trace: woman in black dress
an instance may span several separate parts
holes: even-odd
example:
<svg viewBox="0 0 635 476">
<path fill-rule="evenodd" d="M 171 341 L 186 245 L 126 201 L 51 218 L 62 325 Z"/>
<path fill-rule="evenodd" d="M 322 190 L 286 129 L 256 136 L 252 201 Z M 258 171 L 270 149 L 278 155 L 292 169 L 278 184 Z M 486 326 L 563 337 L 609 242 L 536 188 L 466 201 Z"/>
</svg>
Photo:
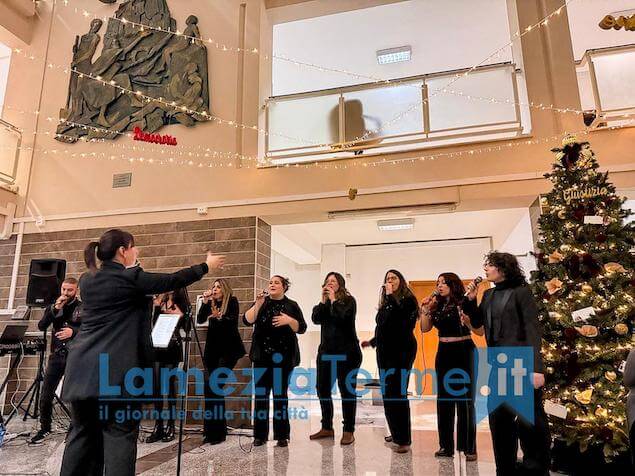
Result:
<svg viewBox="0 0 635 476">
<path fill-rule="evenodd" d="M 312 321 L 321 326 L 321 342 L 318 350 L 317 363 L 317 393 L 320 400 L 322 415 L 322 425 L 320 430 L 309 436 L 311 440 L 334 437 L 332 390 L 334 384 L 337 379 L 342 402 L 343 424 L 343 432 L 340 444 L 347 445 L 354 442 L 354 435 L 356 408 L 356 373 L 359 369 L 362 359 L 355 327 L 356 301 L 345 288 L 345 279 L 340 273 L 330 272 L 326 277 L 323 285 L 321 302 L 313 308 Z"/>
<path fill-rule="evenodd" d="M 255 381 L 254 430 L 254 446 L 264 445 L 268 438 L 269 426 L 269 394 L 273 392 L 273 406 L 274 410 L 273 423 L 274 437 L 277 441 L 277 446 L 286 447 L 290 436 L 290 428 L 288 414 L 288 393 L 289 378 L 292 371 L 300 362 L 300 355 L 297 334 L 305 333 L 307 326 L 299 305 L 285 295 L 289 287 L 289 279 L 276 275 L 269 280 L 268 295 L 263 291 L 259 293 L 253 306 L 245 313 L 244 323 L 249 326 L 254 325 L 250 355 L 254 368 Z"/>
<path fill-rule="evenodd" d="M 189 317 L 184 314 L 191 312 L 191 306 L 186 288 L 180 288 L 174 291 L 158 295 L 155 301 L 153 320 L 153 325 L 160 314 L 177 314 L 181 316 L 169 344 L 166 349 L 154 348 L 154 391 L 155 399 L 154 406 L 158 417 L 155 421 L 155 429 L 144 442 L 151 443 L 160 441 L 167 442 L 174 440 L 175 436 L 175 425 L 174 416 L 176 412 L 176 381 L 174 376 L 168 383 L 167 427 L 163 425 L 164 396 L 161 390 L 161 373 L 173 370 L 183 361 L 183 350 L 181 329 L 186 335 L 189 331 L 190 324 Z"/>
<path fill-rule="evenodd" d="M 482 336 L 482 328 L 474 329 L 464 323 L 462 305 L 472 305 L 464 301 L 465 288 L 460 278 L 455 273 L 442 273 L 437 280 L 437 288 L 435 294 L 423 301 L 421 308 L 421 330 L 425 333 L 436 327 L 438 331 L 439 341 L 435 364 L 437 387 L 437 419 L 440 448 L 434 455 L 438 457 L 452 457 L 454 453 L 454 437 L 455 415 L 457 415 L 457 450 L 464 453 L 467 461 L 476 461 L 476 420 L 474 402 L 475 366 L 475 346 L 471 337 L 472 332 Z M 447 373 L 460 368 L 469 378 L 469 383 L 462 388 L 458 387 L 456 383 L 452 383 L 452 394 L 444 383 Z"/>
<path fill-rule="evenodd" d="M 409 451 L 411 443 L 411 430 L 410 409 L 407 395 L 409 376 L 416 355 L 417 345 L 413 332 L 419 313 L 417 300 L 404 277 L 399 271 L 393 269 L 387 272 L 382 286 L 379 307 L 376 317 L 375 338 L 362 343 L 362 347 L 376 346 L 377 359 L 380 375 L 386 420 L 391 433 L 389 440 L 396 444 L 395 451 L 400 454 Z"/>
<path fill-rule="evenodd" d="M 216 369 L 233 369 L 239 359 L 245 355 L 245 349 L 238 328 L 239 304 L 238 299 L 234 296 L 229 283 L 224 279 L 217 279 L 210 290 L 204 291 L 202 305 L 196 318 L 199 324 L 208 323 L 207 335 L 203 359 L 207 375 L 206 382 L 210 376 L 214 377 Z M 223 393 L 217 393 L 210 385 L 206 385 L 204 431 L 204 442 L 213 445 L 226 441 L 227 429 L 225 414 L 225 399 Z M 218 384 L 218 389 L 223 390 L 225 373 L 220 373 L 221 378 Z"/>
</svg>

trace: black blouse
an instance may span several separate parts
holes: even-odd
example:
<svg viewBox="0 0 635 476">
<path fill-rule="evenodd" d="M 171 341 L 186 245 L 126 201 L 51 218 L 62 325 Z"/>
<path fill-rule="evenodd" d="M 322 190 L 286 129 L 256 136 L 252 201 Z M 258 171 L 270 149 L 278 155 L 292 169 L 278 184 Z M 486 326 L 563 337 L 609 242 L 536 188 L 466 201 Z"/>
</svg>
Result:
<svg viewBox="0 0 635 476">
<path fill-rule="evenodd" d="M 244 356 L 246 352 L 238 328 L 239 306 L 238 300 L 235 296 L 231 296 L 228 301 L 227 309 L 223 315 L 218 319 L 209 317 L 212 313 L 212 301 L 211 299 L 200 307 L 197 317 L 197 323 L 202 324 L 208 321 L 208 325 L 204 355 L 204 361 L 208 368 L 220 365 L 233 367 L 238 359 Z M 213 304 L 218 308 L 222 307 L 222 302 L 216 301 Z M 222 364 L 219 360 L 223 360 Z"/>
<path fill-rule="evenodd" d="M 461 324 L 459 308 L 455 303 L 443 302 L 442 301 L 432 313 L 431 316 L 433 326 L 437 328 L 439 337 L 459 337 L 470 336 L 471 332 L 468 327 Z"/>
<path fill-rule="evenodd" d="M 419 315 L 417 301 L 414 296 L 408 296 L 398 300 L 391 294 L 386 297 L 386 303 L 377 311 L 375 337 L 370 341 L 371 345 L 376 346 L 377 350 L 378 362 L 381 368 L 385 368 L 393 364 L 412 362 L 416 354 L 416 340 L 413 332 Z"/>
<path fill-rule="evenodd" d="M 356 353 L 360 352 L 358 339 L 355 328 L 356 308 L 356 301 L 352 296 L 348 296 L 343 299 L 332 302 L 328 299 L 326 303 L 320 303 L 313 308 L 312 317 L 312 321 L 316 324 L 321 326 L 321 342 L 317 353 L 340 354 Z"/>
<path fill-rule="evenodd" d="M 273 355 L 277 352 L 283 356 L 282 365 L 290 365 L 294 367 L 300 363 L 300 355 L 296 332 L 289 326 L 273 327 L 273 317 L 285 313 L 300 323 L 297 334 L 303 334 L 307 328 L 301 309 L 297 303 L 285 296 L 280 300 L 274 300 L 267 296 L 253 324 L 243 318 L 245 325 L 254 326 L 250 356 L 252 362 L 270 363 Z"/>
</svg>

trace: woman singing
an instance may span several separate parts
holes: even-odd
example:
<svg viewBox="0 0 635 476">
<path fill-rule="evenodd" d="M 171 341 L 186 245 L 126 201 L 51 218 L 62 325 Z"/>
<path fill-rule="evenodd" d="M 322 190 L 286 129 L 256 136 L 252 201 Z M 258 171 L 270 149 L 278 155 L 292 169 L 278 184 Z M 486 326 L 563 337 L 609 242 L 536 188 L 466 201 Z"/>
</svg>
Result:
<svg viewBox="0 0 635 476">
<path fill-rule="evenodd" d="M 274 410 L 273 423 L 274 437 L 277 441 L 277 446 L 286 447 L 290 436 L 290 428 L 288 414 L 288 387 L 290 374 L 300 361 L 300 356 L 297 335 L 305 332 L 307 327 L 301 309 L 297 303 L 285 296 L 290 284 L 287 278 L 276 275 L 270 279 L 267 296 L 264 291 L 259 293 L 254 304 L 244 315 L 244 324 L 254 326 L 250 356 L 254 367 L 255 385 L 254 426 L 254 446 L 264 445 L 268 438 L 269 426 L 269 394 L 273 393 L 273 406 Z"/>
<path fill-rule="evenodd" d="M 206 262 L 169 274 L 147 273 L 137 264 L 137 252 L 132 234 L 115 229 L 103 233 L 98 242 L 90 242 L 85 250 L 85 261 L 89 271 L 80 278 L 83 304 L 81 329 L 69 352 L 63 389 L 63 399 L 71 404 L 72 428 L 65 448 L 61 471 L 61 476 L 115 474 L 125 476 L 135 474 L 135 466 L 139 425 L 138 417 L 125 417 L 129 410 L 138 410 L 141 404 L 134 402 L 137 386 L 124 383 L 130 370 L 152 368 L 151 321 L 150 302 L 146 296 L 165 292 L 184 287 L 201 279 L 210 269 L 222 268 L 225 258 L 208 253 Z M 101 266 L 97 268 L 97 259 L 101 260 Z"/>
<path fill-rule="evenodd" d="M 162 414 L 164 406 L 163 394 L 161 390 L 161 378 L 162 368 L 165 372 L 175 369 L 183 359 L 183 352 L 181 330 L 188 334 L 190 325 L 190 316 L 185 314 L 192 310 L 186 288 L 180 288 L 175 291 L 159 295 L 155 301 L 154 318 L 154 323 L 160 314 L 177 314 L 181 316 L 167 349 L 154 348 L 154 386 L 156 399 L 154 404 L 156 412 L 159 416 L 155 422 L 154 432 L 144 441 L 149 444 L 159 441 L 168 442 L 175 439 L 175 427 L 174 416 L 176 412 L 176 382 L 173 376 L 168 383 L 168 405 L 169 415 L 167 425 L 164 429 Z"/>
<path fill-rule="evenodd" d="M 440 448 L 434 455 L 438 457 L 452 457 L 454 453 L 454 438 L 455 412 L 458 417 L 457 432 L 457 450 L 464 453 L 467 461 L 476 461 L 476 420 L 474 404 L 475 365 L 474 367 L 475 346 L 471 338 L 471 331 L 483 336 L 483 328 L 473 329 L 468 325 L 464 325 L 465 317 L 461 308 L 464 299 L 465 289 L 459 277 L 453 273 L 442 273 L 437 280 L 436 293 L 423 301 L 421 309 L 421 330 L 425 333 L 436 327 L 439 335 L 439 343 L 435 363 L 437 386 L 437 419 Z M 469 378 L 469 383 L 462 388 L 453 383 L 450 393 L 445 382 L 446 374 L 460 368 Z"/>
<path fill-rule="evenodd" d="M 386 273 L 382 289 L 376 321 L 375 338 L 362 343 L 363 347 L 372 346 L 376 347 L 378 365 L 380 373 L 386 420 L 391 433 L 390 440 L 396 444 L 395 451 L 400 454 L 409 451 L 411 443 L 411 427 L 409 402 L 407 396 L 409 374 L 416 355 L 417 346 L 413 331 L 419 314 L 417 300 L 402 274 L 396 270 L 390 270 Z"/>
<path fill-rule="evenodd" d="M 321 302 L 313 308 L 312 321 L 321 326 L 321 342 L 318 350 L 317 363 L 317 393 L 320 400 L 322 415 L 322 428 L 317 432 L 311 435 L 309 439 L 334 438 L 332 389 L 336 379 L 342 399 L 343 424 L 343 433 L 340 444 L 347 445 L 354 442 L 354 429 L 356 409 L 356 374 L 361 363 L 362 357 L 355 328 L 356 301 L 346 289 L 344 276 L 332 271 L 326 277 L 323 285 Z"/>
<path fill-rule="evenodd" d="M 206 370 L 208 375 L 213 375 L 217 369 L 233 369 L 239 359 L 245 355 L 245 349 L 238 328 L 239 303 L 226 279 L 216 279 L 213 284 L 212 289 L 203 292 L 203 304 L 198 313 L 197 320 L 199 324 L 208 321 L 208 327 L 205 348 L 203 357 Z M 206 416 L 204 420 L 204 442 L 214 445 L 226 440 L 227 430 L 225 414 L 225 401 L 223 393 L 217 394 L 210 385 L 206 385 L 206 399 L 205 404 Z M 221 391 L 224 386 L 220 381 L 224 379 L 224 373 L 217 384 Z"/>
</svg>

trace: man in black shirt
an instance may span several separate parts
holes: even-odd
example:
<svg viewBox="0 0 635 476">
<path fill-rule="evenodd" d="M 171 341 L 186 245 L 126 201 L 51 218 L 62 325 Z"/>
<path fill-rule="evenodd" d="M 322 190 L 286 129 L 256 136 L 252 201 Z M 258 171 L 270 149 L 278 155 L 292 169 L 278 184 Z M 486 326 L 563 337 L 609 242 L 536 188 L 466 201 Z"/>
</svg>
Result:
<svg viewBox="0 0 635 476">
<path fill-rule="evenodd" d="M 64 374 L 68 351 L 67 346 L 76 335 L 80 325 L 80 315 L 81 301 L 77 298 L 78 282 L 75 278 L 67 278 L 61 285 L 61 294 L 53 305 L 47 307 L 42 318 L 37 325 L 41 331 L 46 331 L 51 324 L 52 326 L 50 355 L 46 369 L 40 397 L 40 423 L 41 427 L 37 434 L 30 440 L 30 444 L 40 444 L 51 434 L 52 414 L 53 401 L 56 389 Z"/>
</svg>

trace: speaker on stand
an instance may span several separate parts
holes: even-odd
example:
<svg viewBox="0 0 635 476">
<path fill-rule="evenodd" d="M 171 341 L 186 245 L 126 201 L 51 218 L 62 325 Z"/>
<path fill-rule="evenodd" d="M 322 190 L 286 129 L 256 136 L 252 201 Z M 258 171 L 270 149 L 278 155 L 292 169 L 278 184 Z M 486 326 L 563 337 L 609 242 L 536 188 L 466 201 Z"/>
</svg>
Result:
<svg viewBox="0 0 635 476">
<path fill-rule="evenodd" d="M 26 303 L 29 308 L 44 308 L 54 303 L 59 295 L 61 286 L 65 278 L 66 270 L 66 261 L 62 259 L 33 259 L 30 264 Z M 29 417 L 38 420 L 39 404 L 42 383 L 44 379 L 45 358 L 47 338 L 47 331 L 43 331 L 44 346 L 39 354 L 38 370 L 35 379 L 13 410 L 7 419 L 6 424 L 17 414 L 18 409 L 24 409 L 24 422 Z M 69 416 L 68 410 L 56 394 L 54 399 L 60 406 L 65 415 Z M 26 410 L 21 406 L 29 398 Z"/>
</svg>

